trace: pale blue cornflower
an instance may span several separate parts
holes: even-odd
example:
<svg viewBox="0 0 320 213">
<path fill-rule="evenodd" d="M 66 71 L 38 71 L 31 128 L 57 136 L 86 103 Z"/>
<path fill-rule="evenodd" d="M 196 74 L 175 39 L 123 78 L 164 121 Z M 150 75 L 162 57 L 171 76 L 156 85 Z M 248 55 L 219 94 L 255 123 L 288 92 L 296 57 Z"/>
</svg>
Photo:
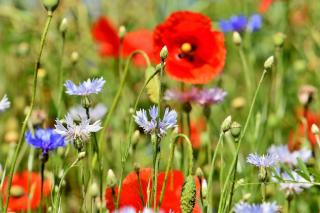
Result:
<svg viewBox="0 0 320 213">
<path fill-rule="evenodd" d="M 93 94 L 97 94 L 101 91 L 104 84 L 105 84 L 105 80 L 101 77 L 102 78 L 90 79 L 89 79 L 83 82 L 78 85 L 74 84 L 72 81 L 68 80 L 65 82 L 66 92 L 66 93 L 70 95 L 87 96 Z"/>
<path fill-rule="evenodd" d="M 227 32 L 234 32 L 232 31 L 242 32 L 246 30 L 250 32 L 254 32 L 259 30 L 262 26 L 262 16 L 258 14 L 254 14 L 247 18 L 246 16 L 242 15 L 236 15 L 232 16 L 228 19 L 220 20 L 219 22 L 219 26 L 222 31 L 226 33 Z"/>
<path fill-rule="evenodd" d="M 90 107 L 89 110 L 89 116 L 91 121 L 95 121 L 100 120 L 104 117 L 107 112 L 107 108 L 105 105 L 101 104 L 98 104 L 94 107 Z M 79 105 L 77 106 L 75 106 L 69 109 L 69 113 L 74 120 L 80 120 L 83 118 L 87 118 L 86 110 L 83 106 Z"/>
<path fill-rule="evenodd" d="M 262 24 L 262 16 L 258 14 L 253 14 L 250 18 L 247 26 L 247 30 L 250 32 L 254 32 L 259 30 L 261 28 Z"/>
<path fill-rule="evenodd" d="M 234 208 L 234 212 L 237 213 L 275 213 L 279 211 L 279 207 L 275 202 L 269 203 L 271 202 L 267 202 L 260 204 L 250 204 L 245 202 L 241 202 L 237 204 L 236 204 Z"/>
<path fill-rule="evenodd" d="M 29 144 L 36 148 L 38 148 L 42 150 L 43 154 L 47 154 L 50 151 L 57 149 L 58 147 L 62 147 L 65 146 L 65 142 L 64 137 L 56 133 L 55 133 L 53 129 L 41 129 L 41 128 L 35 130 L 34 134 L 30 131 L 29 131 L 25 134 L 25 138 L 28 143 Z"/>
<path fill-rule="evenodd" d="M 7 97 L 7 95 L 4 95 L 0 102 L 0 112 L 2 112 L 9 108 L 10 107 L 10 103 Z"/>
<path fill-rule="evenodd" d="M 210 88 L 208 89 L 204 89 L 200 91 L 199 90 L 199 95 L 197 101 L 200 105 L 209 105 L 216 104 L 222 102 L 227 94 L 227 92 L 219 88 Z"/>
<path fill-rule="evenodd" d="M 300 194 L 298 193 L 300 193 L 305 189 L 312 187 L 313 185 L 314 178 L 311 176 L 310 178 L 311 182 L 307 180 L 301 176 L 296 172 L 295 171 L 291 171 L 291 175 L 285 172 L 281 173 L 279 168 L 276 169 L 277 175 L 285 182 L 280 181 L 276 178 L 272 178 L 275 182 L 279 182 L 280 188 L 282 190 L 286 193 Z"/>
<path fill-rule="evenodd" d="M 293 166 L 297 165 L 298 161 L 297 159 L 300 158 L 303 162 L 307 162 L 312 156 L 312 151 L 305 148 L 304 148 L 300 150 L 292 151 L 293 152 L 289 151 L 289 150 L 287 145 L 283 145 L 277 146 L 273 145 L 268 149 L 268 153 L 272 155 L 277 155 L 278 157 L 279 162 L 287 164 L 291 166 Z"/>
<path fill-rule="evenodd" d="M 139 127 L 143 129 L 145 133 L 149 133 L 150 134 L 154 132 L 156 132 L 158 135 L 160 137 L 165 135 L 168 129 L 176 127 L 177 119 L 177 114 L 175 110 L 171 110 L 168 108 L 165 109 L 165 112 L 162 120 L 158 119 L 159 113 L 158 114 L 158 109 L 156 106 L 152 106 L 148 111 L 151 119 L 149 120 L 148 116 L 147 115 L 147 111 L 143 109 L 138 110 L 134 116 L 135 121 Z"/>
<path fill-rule="evenodd" d="M 276 155 L 269 154 L 269 153 L 265 155 L 260 156 L 256 153 L 250 153 L 247 158 L 247 162 L 258 167 L 270 167 L 275 165 L 278 161 L 278 156 Z"/>
<path fill-rule="evenodd" d="M 86 118 L 81 118 L 80 122 L 79 123 L 75 122 L 71 115 L 69 114 L 68 113 L 65 117 L 64 122 L 58 119 L 56 121 L 55 128 L 55 132 L 65 137 L 66 141 L 73 142 L 76 140 L 79 140 L 84 142 L 89 140 L 91 133 L 96 132 L 97 132 L 102 129 L 100 120 L 94 122 L 94 123 L 90 124 L 91 120 Z"/>
</svg>

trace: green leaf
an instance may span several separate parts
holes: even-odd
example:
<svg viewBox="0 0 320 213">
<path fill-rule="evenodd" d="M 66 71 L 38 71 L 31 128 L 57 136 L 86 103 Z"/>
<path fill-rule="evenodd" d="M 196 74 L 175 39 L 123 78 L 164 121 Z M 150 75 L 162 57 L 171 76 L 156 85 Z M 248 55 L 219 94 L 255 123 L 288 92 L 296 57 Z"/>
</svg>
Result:
<svg viewBox="0 0 320 213">
<path fill-rule="evenodd" d="M 292 178 L 290 179 L 295 179 L 293 175 L 292 176 L 292 171 L 291 170 L 287 165 L 283 164 L 282 163 L 282 167 L 285 172 Z"/>
<path fill-rule="evenodd" d="M 279 175 L 274 167 L 270 167 L 271 173 L 272 171 L 273 177 L 274 177 L 278 180 L 280 181 L 284 181 L 283 180 Z"/>
<path fill-rule="evenodd" d="M 148 96 L 149 98 L 152 102 L 157 104 L 159 99 L 159 93 L 160 83 L 159 76 L 157 75 L 152 78 L 152 79 L 147 85 L 146 87 Z M 147 81 L 155 72 L 156 71 L 154 67 L 150 66 L 146 69 L 145 74 L 145 81 Z"/>
</svg>

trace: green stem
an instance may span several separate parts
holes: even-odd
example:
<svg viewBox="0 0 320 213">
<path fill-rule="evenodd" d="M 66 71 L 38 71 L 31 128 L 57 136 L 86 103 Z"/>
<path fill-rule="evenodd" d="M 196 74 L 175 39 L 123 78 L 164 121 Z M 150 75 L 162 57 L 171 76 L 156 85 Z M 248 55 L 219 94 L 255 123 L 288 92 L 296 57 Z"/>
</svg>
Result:
<svg viewBox="0 0 320 213">
<path fill-rule="evenodd" d="M 129 69 L 130 62 L 133 58 L 135 55 L 140 54 L 145 58 L 147 65 L 147 66 L 151 66 L 150 60 L 145 52 L 140 50 L 135 50 L 137 51 L 132 52 L 127 60 L 127 61 L 122 78 L 120 85 L 116 94 L 106 118 L 103 124 L 103 128 L 102 128 L 98 143 L 101 148 L 101 146 L 105 138 L 106 131 L 111 120 L 113 114 L 117 106 L 121 96 L 125 84 Z"/>
<path fill-rule="evenodd" d="M 215 160 L 221 144 L 223 140 L 223 134 L 221 131 L 218 141 L 217 146 L 214 152 L 211 162 L 210 170 L 209 170 L 208 187 L 208 204 L 207 213 L 209 213 L 210 209 L 212 209 L 212 188 L 213 180 L 214 168 Z"/>
<path fill-rule="evenodd" d="M 230 179 L 233 173 L 236 169 L 238 160 L 238 157 L 240 149 L 244 136 L 246 132 L 253 113 L 253 111 L 256 101 L 258 94 L 264 78 L 267 72 L 268 71 L 264 69 L 253 98 L 252 101 L 248 114 L 243 130 L 243 131 L 238 142 L 238 144 L 235 156 L 230 167 L 223 189 L 220 200 L 218 212 L 223 212 L 224 208 L 224 206 L 222 205 L 225 201 L 226 192 L 227 192 L 229 184 Z"/>
<path fill-rule="evenodd" d="M 169 158 L 166 169 L 165 173 L 164 182 L 161 191 L 158 207 L 161 207 L 167 182 L 168 178 L 169 172 L 171 169 L 173 162 L 175 147 L 178 141 L 179 137 L 181 137 L 185 140 L 181 140 L 184 142 L 188 144 L 188 149 L 189 157 L 188 155 L 189 162 L 187 176 L 191 174 L 192 173 L 193 163 L 192 145 L 189 139 L 186 135 L 182 134 L 175 135 L 173 143 L 171 145 L 170 151 Z"/>
<path fill-rule="evenodd" d="M 121 195 L 122 188 L 123 174 L 124 176 L 125 163 L 128 157 L 130 148 L 132 144 L 132 140 L 131 136 L 132 136 L 134 120 L 133 117 L 131 117 L 129 123 L 129 129 L 127 141 L 128 141 L 128 145 L 121 160 L 121 169 L 119 183 L 119 187 L 116 205 L 115 205 L 117 210 L 118 206 L 118 205 Z M 136 111 L 138 104 L 146 87 L 149 83 L 159 72 L 159 70 L 156 70 L 147 80 L 144 84 L 142 88 L 139 93 L 134 106 L 134 111 Z"/>
<path fill-rule="evenodd" d="M 251 96 L 252 91 L 252 87 L 251 76 L 249 68 L 246 57 L 245 56 L 244 51 L 242 46 L 241 45 L 238 49 L 242 65 L 244 73 L 246 85 L 248 91 L 250 96 Z"/>
<path fill-rule="evenodd" d="M 63 34 L 62 37 L 62 41 L 61 52 L 60 59 L 59 74 L 58 78 L 59 86 L 59 91 L 57 104 L 58 110 L 57 108 L 58 114 L 58 118 L 60 118 L 61 114 L 61 108 L 63 93 L 63 83 L 64 79 L 63 70 L 63 59 L 65 47 L 65 34 Z"/>
<path fill-rule="evenodd" d="M 42 54 L 46 39 L 50 24 L 53 16 L 52 12 L 48 11 L 46 23 L 41 37 L 40 48 L 38 56 L 35 65 L 34 69 L 33 86 L 32 97 L 31 102 L 28 113 L 27 114 L 23 122 L 18 143 L 16 148 L 15 151 L 12 164 L 10 170 L 7 185 L 8 183 L 6 194 L 7 192 L 6 201 L 4 212 L 7 212 L 8 207 L 9 203 L 10 192 L 12 181 L 13 176 L 15 169 L 17 158 L 19 154 L 22 144 L 27 126 L 28 121 L 31 115 L 34 105 L 36 96 L 38 75 L 38 70 L 40 67 L 40 63 Z"/>
</svg>

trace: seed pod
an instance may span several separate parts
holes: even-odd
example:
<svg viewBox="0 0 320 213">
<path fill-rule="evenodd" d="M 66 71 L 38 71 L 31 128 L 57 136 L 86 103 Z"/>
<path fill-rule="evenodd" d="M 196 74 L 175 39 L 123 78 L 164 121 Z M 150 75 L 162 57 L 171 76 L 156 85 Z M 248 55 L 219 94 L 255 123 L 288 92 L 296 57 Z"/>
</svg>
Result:
<svg viewBox="0 0 320 213">
<path fill-rule="evenodd" d="M 226 131 L 230 130 L 231 125 L 232 121 L 232 117 L 230 115 L 222 122 L 221 129 L 223 132 L 228 132 Z"/>
<path fill-rule="evenodd" d="M 190 174 L 186 179 L 186 180 L 182 189 L 181 196 L 181 209 L 182 213 L 192 213 L 196 200 L 196 187 L 195 182 L 192 176 Z"/>
<path fill-rule="evenodd" d="M 47 11 L 54 12 L 57 7 L 58 7 L 60 0 L 42 0 L 42 2 L 44 6 Z"/>
</svg>

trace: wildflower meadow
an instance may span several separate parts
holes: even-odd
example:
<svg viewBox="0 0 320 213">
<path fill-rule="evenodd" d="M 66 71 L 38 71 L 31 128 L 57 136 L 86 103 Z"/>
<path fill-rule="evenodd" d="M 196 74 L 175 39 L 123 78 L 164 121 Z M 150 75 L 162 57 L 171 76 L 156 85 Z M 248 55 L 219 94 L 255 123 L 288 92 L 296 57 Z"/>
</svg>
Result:
<svg viewBox="0 0 320 213">
<path fill-rule="evenodd" d="M 320 1 L 316 0 L 53 0 L 0 0 L 0 212 L 42 212 L 65 213 L 82 212 L 137 213 L 320 213 L 320 105 L 318 94 L 320 83 Z"/>
</svg>

